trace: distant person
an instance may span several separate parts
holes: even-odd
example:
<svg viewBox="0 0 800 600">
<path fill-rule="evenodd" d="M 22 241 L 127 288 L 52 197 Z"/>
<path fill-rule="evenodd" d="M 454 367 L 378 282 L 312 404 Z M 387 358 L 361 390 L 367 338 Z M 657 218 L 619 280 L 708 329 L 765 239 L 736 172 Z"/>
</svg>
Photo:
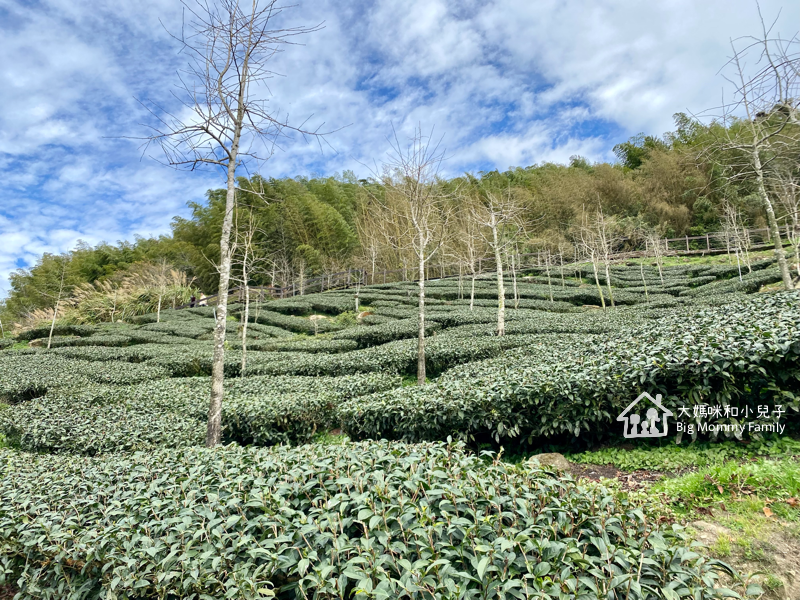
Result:
<svg viewBox="0 0 800 600">
<path fill-rule="evenodd" d="M 190 307 L 194 308 L 195 306 L 196 298 L 193 294 L 190 299 Z"/>
<path fill-rule="evenodd" d="M 200 301 L 199 301 L 198 305 L 201 306 L 207 306 L 206 296 L 205 295 L 201 293 Z"/>
</svg>

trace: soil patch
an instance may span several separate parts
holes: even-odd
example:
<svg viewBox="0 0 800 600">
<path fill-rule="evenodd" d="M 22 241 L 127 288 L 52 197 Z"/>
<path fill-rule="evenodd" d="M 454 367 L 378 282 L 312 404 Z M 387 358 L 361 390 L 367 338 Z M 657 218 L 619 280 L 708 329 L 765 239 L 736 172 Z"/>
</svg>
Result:
<svg viewBox="0 0 800 600">
<path fill-rule="evenodd" d="M 12 600 L 17 590 L 10 585 L 0 585 L 0 600 Z"/>
<path fill-rule="evenodd" d="M 649 485 L 667 476 L 667 474 L 662 472 L 649 470 L 623 471 L 611 465 L 583 464 L 571 463 L 569 471 L 577 480 L 582 478 L 594 481 L 598 481 L 603 478 L 610 479 L 617 479 L 621 484 L 623 489 L 630 491 L 639 489 Z"/>
<path fill-rule="evenodd" d="M 765 591 L 763 600 L 797 600 L 800 596 L 800 538 L 786 531 L 780 521 L 770 521 L 755 514 L 752 518 L 763 521 L 756 536 L 729 528 L 719 522 L 697 521 L 691 523 L 691 530 L 697 540 L 710 549 L 711 554 L 729 564 L 741 573 L 766 573 L 753 577 Z M 725 518 L 724 513 L 718 512 L 717 517 L 724 522 Z"/>
</svg>

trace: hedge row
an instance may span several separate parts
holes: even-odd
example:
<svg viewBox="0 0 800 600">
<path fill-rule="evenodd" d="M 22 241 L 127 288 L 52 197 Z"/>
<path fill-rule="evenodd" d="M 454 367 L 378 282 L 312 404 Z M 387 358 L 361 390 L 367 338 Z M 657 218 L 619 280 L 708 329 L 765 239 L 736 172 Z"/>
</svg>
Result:
<svg viewBox="0 0 800 600">
<path fill-rule="evenodd" d="M 87 325 L 63 325 L 57 324 L 53 330 L 53 335 L 66 336 L 90 336 L 95 332 L 95 328 Z M 49 337 L 50 333 L 50 325 L 28 329 L 20 333 L 16 336 L 18 340 L 24 341 L 28 341 L 36 339 Z"/>
<path fill-rule="evenodd" d="M 272 352 L 294 352 L 317 353 L 335 353 L 348 352 L 357 349 L 358 345 L 355 341 L 346 339 L 329 339 L 313 336 L 315 337 L 302 337 L 295 339 L 248 341 L 247 345 L 249 350 L 254 350 Z M 235 342 L 230 342 L 230 347 L 240 349 L 242 345 L 240 341 Z"/>
<path fill-rule="evenodd" d="M 182 447 L 200 445 L 204 442 L 210 385 L 210 378 L 204 377 L 147 382 L 129 387 L 87 385 L 78 390 L 54 390 L 40 398 L 19 404 L 0 412 L 0 431 L 12 445 L 24 451 L 91 455 L 112 452 L 139 450 L 155 447 Z M 390 389 L 401 384 L 400 377 L 378 374 L 366 374 L 340 377 L 255 377 L 232 379 L 227 382 L 223 407 L 223 439 L 244 444 L 266 445 L 308 442 L 316 432 L 327 431 L 336 425 L 336 407 L 343 401 L 361 395 Z"/>
<path fill-rule="evenodd" d="M 316 322 L 316 328 L 314 323 L 309 319 L 283 314 L 269 310 L 270 303 L 265 303 L 258 307 L 251 307 L 250 316 L 250 320 L 255 323 L 269 325 L 297 333 L 301 333 L 312 334 L 316 332 L 327 332 L 342 329 L 342 327 L 327 319 L 321 319 Z M 241 311 L 237 309 L 236 315 L 241 318 Z"/>
<path fill-rule="evenodd" d="M 41 396 L 49 389 L 65 388 L 76 389 L 91 383 L 132 384 L 147 380 L 164 378 L 170 375 L 169 371 L 157 365 L 108 362 L 100 364 L 94 361 L 67 358 L 53 354 L 38 353 L 33 355 L 9 353 L 0 358 L 0 400 L 12 404 Z"/>
<path fill-rule="evenodd" d="M 444 374 L 434 385 L 397 390 L 345 403 L 340 408 L 345 430 L 355 439 L 388 437 L 410 441 L 440 439 L 450 436 L 472 440 L 517 441 L 562 435 L 607 436 L 617 415 L 643 391 L 664 396 L 665 405 L 678 415 L 678 406 L 734 404 L 755 413 L 757 405 L 783 405 L 790 419 L 797 419 L 800 401 L 800 293 L 786 293 L 751 298 L 741 304 L 690 311 L 671 311 L 658 320 L 610 336 L 542 336 L 538 341 L 501 358 L 463 365 Z"/>
<path fill-rule="evenodd" d="M 718 281 L 705 286 L 684 291 L 680 294 L 683 296 L 700 296 L 724 293 L 740 292 L 745 293 L 753 293 L 759 291 L 762 286 L 781 281 L 780 271 L 776 268 L 755 270 L 749 273 L 743 273 L 741 281 L 738 276 L 738 270 L 735 278 L 723 281 Z"/>
<path fill-rule="evenodd" d="M 577 598 L 587 600 L 625 596 L 628 600 L 725 597 L 730 591 L 717 586 L 719 573 L 731 571 L 724 564 L 701 557 L 678 531 L 659 531 L 641 512 L 616 501 L 613 494 L 598 486 L 586 487 L 527 466 L 515 467 L 499 462 L 488 464 L 456 447 L 377 443 L 339 446 L 262 449 L 225 448 L 166 451 L 98 459 L 24 455 L 0 449 L 4 477 L 0 481 L 0 583 L 14 581 L 22 597 L 49 600 L 182 598 L 188 600 L 286 598 L 346 598 L 423 600 L 433 598 Z"/>
<path fill-rule="evenodd" d="M 381 324 L 353 328 L 334 334 L 334 340 L 354 340 L 360 348 L 375 346 L 389 342 L 418 336 L 419 328 L 419 318 L 397 320 Z M 429 320 L 425 324 L 425 335 L 429 336 L 442 327 L 441 323 L 431 320 L 434 318 L 429 316 Z"/>
</svg>

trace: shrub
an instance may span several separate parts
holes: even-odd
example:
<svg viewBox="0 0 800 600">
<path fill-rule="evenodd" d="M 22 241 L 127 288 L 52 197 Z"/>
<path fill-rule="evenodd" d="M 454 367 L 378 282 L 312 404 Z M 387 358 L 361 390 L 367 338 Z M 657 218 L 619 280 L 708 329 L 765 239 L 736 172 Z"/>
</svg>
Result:
<svg viewBox="0 0 800 600">
<path fill-rule="evenodd" d="M 751 298 L 741 305 L 683 313 L 673 310 L 670 317 L 619 333 L 611 339 L 594 336 L 540 336 L 538 340 L 501 358 L 463 365 L 444 374 L 435 385 L 391 391 L 343 403 L 339 410 L 345 431 L 354 439 L 389 437 L 410 441 L 440 439 L 450 436 L 471 440 L 517 441 L 562 435 L 607 436 L 616 415 L 642 391 L 664 394 L 664 404 L 678 415 L 678 405 L 735 405 L 755 412 L 757 406 L 782 404 L 794 419 L 800 409 L 800 312 L 797 292 Z"/>
<path fill-rule="evenodd" d="M 56 324 L 53 330 L 53 335 L 66 336 L 91 336 L 95 331 L 95 327 L 84 325 L 64 325 Z M 17 335 L 17 339 L 23 341 L 28 341 L 36 339 L 49 337 L 50 333 L 50 325 L 47 325 L 26 330 Z"/>
<path fill-rule="evenodd" d="M 100 346 L 115 347 L 121 347 L 126 346 L 133 341 L 131 337 L 126 335 L 100 334 L 96 334 L 87 338 L 74 337 L 68 338 L 54 339 L 51 348 L 68 347 Z"/>
<path fill-rule="evenodd" d="M 5 476 L 0 481 L 0 573 L 12 573 L 21 595 L 46 600 L 76 600 L 87 597 L 146 598 L 229 598 L 249 600 L 266 597 L 363 598 L 451 598 L 455 589 L 463 597 L 560 597 L 567 588 L 571 597 L 594 599 L 611 597 L 618 588 L 630 600 L 656 597 L 651 590 L 676 589 L 674 595 L 721 599 L 726 590 L 716 589 L 718 573 L 731 569 L 691 551 L 680 532 L 657 531 L 641 512 L 618 502 L 603 487 L 581 487 L 569 478 L 557 479 L 543 471 L 496 462 L 488 464 L 456 447 L 379 443 L 266 450 L 235 448 L 168 450 L 128 456 L 82 459 L 23 455 L 0 449 Z"/>
<path fill-rule="evenodd" d="M 205 422 L 165 410 L 157 410 L 145 403 L 141 405 L 127 404 L 82 405 L 72 393 L 66 398 L 41 398 L 30 401 L 0 413 L 0 429 L 11 444 L 24 451 L 33 452 L 66 453 L 94 455 L 106 452 L 117 452 L 146 449 L 157 446 L 176 447 L 202 444 L 205 438 Z"/>
<path fill-rule="evenodd" d="M 318 353 L 338 353 L 351 351 L 357 349 L 358 345 L 355 341 L 343 339 L 328 339 L 313 337 L 304 337 L 299 339 L 273 340 L 265 340 L 252 342 L 248 341 L 248 349 L 273 352 L 295 352 Z M 235 346 L 231 343 L 232 347 L 241 347 L 241 343 L 237 343 Z"/>
<path fill-rule="evenodd" d="M 56 389 L 48 391 L 43 397 L 10 407 L 0 415 L 0 432 L 22 450 L 33 452 L 88 454 L 129 451 L 157 446 L 176 447 L 203 444 L 210 384 L 207 376 L 176 380 L 150 381 L 127 387 L 87 384 L 78 389 Z M 402 378 L 380 374 L 363 374 L 335 378 L 323 377 L 253 377 L 232 379 L 227 382 L 223 411 L 224 440 L 247 444 L 265 445 L 306 442 L 316 433 L 335 427 L 335 405 L 346 399 L 399 386 Z"/>
<path fill-rule="evenodd" d="M 416 373 L 417 363 L 417 340 L 400 340 L 373 347 L 340 354 L 271 354 L 258 358 L 251 358 L 248 362 L 248 372 L 254 375 L 326 375 L 333 376 L 357 373 L 375 372 L 412 375 Z M 498 355 L 505 349 L 526 345 L 534 341 L 531 336 L 515 336 L 471 338 L 452 338 L 437 334 L 426 341 L 426 368 L 429 375 L 434 376 L 449 368 L 462 363 Z"/>
<path fill-rule="evenodd" d="M 378 325 L 392 322 L 396 320 L 395 318 L 389 316 L 376 314 L 371 314 L 365 316 L 361 318 L 360 323 L 363 325 Z"/>
<path fill-rule="evenodd" d="M 268 310 L 261 309 L 257 312 L 251 310 L 250 317 L 253 322 L 269 325 L 297 333 L 301 333 L 312 334 L 316 331 L 322 333 L 342 329 L 328 319 L 323 319 L 316 321 L 316 330 L 314 322 L 308 319 L 299 317 L 282 314 Z"/>
<path fill-rule="evenodd" d="M 419 323 L 418 318 L 392 321 L 382 324 L 352 328 L 335 334 L 333 339 L 342 340 L 354 340 L 360 348 L 364 348 L 402 339 L 417 337 L 419 330 Z M 440 324 L 429 320 L 425 325 L 425 333 L 427 337 L 442 327 Z"/>
<path fill-rule="evenodd" d="M 49 353 L 38 353 L 32 356 L 16 353 L 0 357 L 0 400 L 13 404 L 43 395 L 49 389 L 77 389 L 91 382 L 101 383 L 130 384 L 146 380 L 163 378 L 169 376 L 169 372 L 153 364 L 136 364 L 92 361 L 67 358 Z"/>
</svg>

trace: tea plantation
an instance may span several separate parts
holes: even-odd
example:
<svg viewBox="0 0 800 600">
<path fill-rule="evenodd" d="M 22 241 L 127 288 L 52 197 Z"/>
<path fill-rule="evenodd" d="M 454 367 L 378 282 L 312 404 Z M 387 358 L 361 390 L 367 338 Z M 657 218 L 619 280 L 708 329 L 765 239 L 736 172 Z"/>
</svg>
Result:
<svg viewBox="0 0 800 600">
<path fill-rule="evenodd" d="M 142 316 L 127 323 L 58 326 L 51 350 L 21 344 L 47 336 L 47 330 L 28 330 L 0 349 L 0 584 L 8 584 L 19 599 L 220 599 L 224 598 L 621 599 L 760 597 L 762 590 L 694 546 L 677 523 L 657 518 L 657 507 L 528 461 L 506 462 L 498 452 L 525 454 L 552 447 L 580 449 L 621 442 L 621 426 L 615 418 L 641 393 L 662 394 L 664 407 L 696 423 L 731 424 L 739 421 L 730 410 L 709 416 L 695 407 L 735 407 L 738 415 L 768 408 L 769 419 L 796 433 L 800 408 L 800 292 L 755 293 L 780 279 L 774 263 L 765 259 L 739 280 L 736 266 L 699 264 L 665 268 L 613 267 L 614 308 L 604 310 L 589 268 L 562 280 L 532 271 L 517 281 L 517 309 L 511 280 L 507 284 L 506 336 L 496 337 L 496 282 L 479 278 L 471 310 L 468 284 L 449 279 L 426 284 L 427 385 L 414 386 L 417 360 L 416 283 L 373 285 L 359 291 L 364 318 L 355 319 L 353 289 L 251 304 L 245 370 L 242 374 L 241 305 L 233 304 L 225 356 L 224 447 L 203 448 L 211 366 L 213 307 L 199 307 Z"/>
</svg>

